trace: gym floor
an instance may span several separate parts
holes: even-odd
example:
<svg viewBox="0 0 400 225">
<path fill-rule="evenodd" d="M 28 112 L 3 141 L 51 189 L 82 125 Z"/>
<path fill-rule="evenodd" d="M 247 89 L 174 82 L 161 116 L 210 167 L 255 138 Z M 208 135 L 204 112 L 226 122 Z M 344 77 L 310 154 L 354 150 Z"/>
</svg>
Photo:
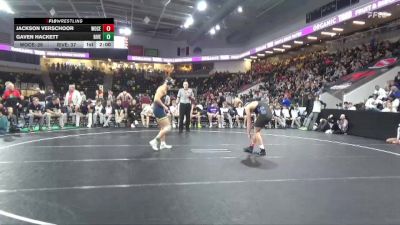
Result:
<svg viewBox="0 0 400 225">
<path fill-rule="evenodd" d="M 0 224 L 213 224 L 400 224 L 400 150 L 398 146 L 387 145 L 382 141 L 349 136 L 328 135 L 321 133 L 292 130 L 263 130 L 267 151 L 267 157 L 257 157 L 246 154 L 241 150 L 249 143 L 243 129 L 204 129 L 181 134 L 173 130 L 166 142 L 174 146 L 173 150 L 153 151 L 147 142 L 156 135 L 157 129 L 84 129 L 55 132 L 0 136 Z"/>
</svg>

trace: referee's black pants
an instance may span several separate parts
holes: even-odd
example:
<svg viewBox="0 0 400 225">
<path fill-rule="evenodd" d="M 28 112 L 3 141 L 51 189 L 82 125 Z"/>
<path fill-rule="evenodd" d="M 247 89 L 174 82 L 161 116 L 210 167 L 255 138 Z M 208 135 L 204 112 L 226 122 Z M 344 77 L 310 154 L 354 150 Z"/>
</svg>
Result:
<svg viewBox="0 0 400 225">
<path fill-rule="evenodd" d="M 187 131 L 188 129 L 189 131 L 189 127 L 191 120 L 190 116 L 191 108 L 191 104 L 189 103 L 180 103 L 179 112 L 179 130 L 182 131 L 183 131 L 183 122 L 185 115 L 186 117 L 185 125 Z"/>
</svg>

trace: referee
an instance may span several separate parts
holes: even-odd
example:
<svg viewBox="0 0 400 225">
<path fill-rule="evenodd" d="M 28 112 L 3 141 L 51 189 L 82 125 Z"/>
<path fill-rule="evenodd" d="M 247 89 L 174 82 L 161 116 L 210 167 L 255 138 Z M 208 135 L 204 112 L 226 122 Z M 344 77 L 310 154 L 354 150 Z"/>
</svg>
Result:
<svg viewBox="0 0 400 225">
<path fill-rule="evenodd" d="M 189 127 L 191 119 L 190 117 L 191 111 L 191 100 L 194 99 L 193 89 L 189 89 L 189 85 L 187 81 L 183 82 L 183 88 L 180 89 L 177 96 L 177 104 L 180 104 L 179 109 L 179 132 L 182 133 L 183 131 L 183 122 L 185 115 L 186 117 L 185 125 L 186 127 L 186 131 L 188 132 L 190 131 Z"/>
</svg>

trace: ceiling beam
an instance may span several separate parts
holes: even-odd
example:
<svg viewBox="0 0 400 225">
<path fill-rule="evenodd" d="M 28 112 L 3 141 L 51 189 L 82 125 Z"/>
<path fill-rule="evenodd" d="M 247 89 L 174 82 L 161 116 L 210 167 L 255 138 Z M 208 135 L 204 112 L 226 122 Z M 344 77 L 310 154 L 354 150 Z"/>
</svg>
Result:
<svg viewBox="0 0 400 225">
<path fill-rule="evenodd" d="M 107 18 L 106 12 L 104 6 L 103 0 L 100 0 L 101 7 L 103 12 L 104 18 Z"/>
<path fill-rule="evenodd" d="M 154 32 L 153 37 L 157 34 L 157 30 L 159 26 L 161 20 L 168 5 L 171 1 L 172 0 L 167 0 L 167 1 L 164 6 L 158 20 L 156 25 L 154 29 Z"/>
<path fill-rule="evenodd" d="M 33 1 L 35 4 L 36 5 L 41 9 L 44 11 L 42 12 L 44 12 L 50 17 L 52 17 L 49 11 L 40 3 L 36 0 L 33 0 Z"/>
<path fill-rule="evenodd" d="M 78 18 L 82 18 L 81 17 L 79 13 L 71 0 L 68 0 L 69 3 L 73 10 L 76 14 L 78 17 Z"/>
</svg>

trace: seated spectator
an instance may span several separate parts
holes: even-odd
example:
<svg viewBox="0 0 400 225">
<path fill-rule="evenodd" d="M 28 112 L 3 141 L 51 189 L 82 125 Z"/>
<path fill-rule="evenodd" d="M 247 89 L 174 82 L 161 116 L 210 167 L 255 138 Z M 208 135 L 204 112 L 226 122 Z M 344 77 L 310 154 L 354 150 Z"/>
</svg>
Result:
<svg viewBox="0 0 400 225">
<path fill-rule="evenodd" d="M 129 126 L 129 123 L 131 128 L 135 128 L 138 123 L 139 116 L 140 112 L 140 107 L 136 100 L 137 99 L 132 99 L 131 103 L 128 108 L 127 118 L 127 122 Z"/>
<path fill-rule="evenodd" d="M 44 111 L 44 107 L 40 104 L 39 99 L 40 98 L 35 97 L 32 99 L 32 103 L 30 103 L 29 107 L 29 111 L 28 115 L 29 119 L 29 129 L 31 132 L 34 131 L 33 122 L 34 124 L 34 119 L 39 119 L 39 130 L 42 130 L 42 128 L 44 124 L 44 120 L 45 116 Z"/>
<path fill-rule="evenodd" d="M 210 105 L 207 109 L 207 114 L 209 121 L 209 127 L 212 128 L 212 123 L 213 119 L 217 119 L 218 124 L 220 124 L 220 120 L 219 109 L 217 106 L 217 104 L 214 100 L 213 104 Z"/>
<path fill-rule="evenodd" d="M 70 116 L 72 116 L 72 121 L 75 122 L 76 127 L 79 127 L 80 123 L 80 115 L 81 117 L 80 107 L 82 103 L 82 97 L 79 91 L 75 90 L 75 85 L 69 85 L 69 90 L 66 94 L 64 100 L 64 105 L 67 109 L 67 117 Z"/>
<path fill-rule="evenodd" d="M 177 121 L 179 118 L 179 108 L 177 104 L 176 105 L 176 100 L 172 100 L 172 105 L 171 103 L 170 109 L 171 123 L 173 128 L 176 128 Z"/>
<path fill-rule="evenodd" d="M 275 122 L 275 126 L 276 130 L 280 125 L 281 128 L 285 128 L 286 124 L 285 125 L 285 120 L 283 116 L 281 106 L 279 104 L 275 104 L 274 108 L 272 112 L 273 112 L 273 119 Z"/>
<path fill-rule="evenodd" d="M 392 106 L 392 102 L 389 100 L 384 103 L 384 107 L 381 112 L 397 112 Z"/>
<path fill-rule="evenodd" d="M 46 105 L 46 118 L 47 126 L 48 130 L 51 130 L 51 119 L 54 118 L 58 118 L 59 120 L 59 125 L 62 130 L 64 127 L 64 115 L 61 110 L 61 106 L 59 98 L 57 96 L 53 96 L 51 101 L 49 101 Z"/>
<path fill-rule="evenodd" d="M 109 124 L 111 120 L 112 119 L 114 114 L 114 110 L 112 106 L 112 104 L 110 100 L 108 100 L 107 103 L 106 107 L 103 109 L 104 119 L 105 121 L 103 127 L 109 127 Z"/>
<path fill-rule="evenodd" d="M 0 105 L 0 135 L 2 135 L 8 132 L 9 127 L 8 126 L 9 122 L 8 121 L 6 109 L 1 103 Z"/>
<path fill-rule="evenodd" d="M 348 105 L 348 110 L 353 111 L 357 110 L 355 106 L 354 106 L 352 102 L 349 102 Z"/>
<path fill-rule="evenodd" d="M 153 116 L 153 108 L 152 106 L 147 104 L 142 104 L 145 106 L 142 110 L 141 114 L 139 115 L 141 115 L 141 119 L 143 127 L 149 128 L 150 118 L 151 117 Z"/>
<path fill-rule="evenodd" d="M 365 109 L 368 110 L 375 111 L 379 111 L 378 106 L 377 106 L 379 102 L 377 100 L 378 95 L 377 97 L 377 95 L 373 95 L 369 97 L 365 104 Z"/>
<path fill-rule="evenodd" d="M 195 126 L 198 128 L 202 128 L 201 121 L 201 112 L 203 108 L 203 106 L 199 104 L 194 106 L 191 114 L 192 119 L 195 119 L 196 123 Z"/>
<path fill-rule="evenodd" d="M 297 128 L 300 128 L 301 126 L 301 118 L 300 114 L 299 105 L 297 104 L 295 104 L 294 107 L 291 108 L 290 111 L 289 110 L 292 119 L 291 128 L 295 128 L 294 124 L 295 126 L 296 124 Z"/>
<path fill-rule="evenodd" d="M 245 109 L 242 104 L 241 102 L 239 103 L 237 108 L 234 108 L 235 114 L 236 122 L 238 126 L 238 128 L 242 128 L 240 127 L 246 128 L 246 124 Z M 243 120 L 243 124 L 241 124 L 241 120 Z"/>
<path fill-rule="evenodd" d="M 221 109 L 220 107 L 221 117 L 219 127 L 220 128 L 224 128 L 224 120 L 228 120 L 230 125 L 230 128 L 233 128 L 233 124 L 232 117 L 230 113 L 230 108 L 227 103 L 228 102 L 223 102 L 222 107 Z"/>
<path fill-rule="evenodd" d="M 104 123 L 104 117 L 103 110 L 102 99 L 100 98 L 96 100 L 96 104 L 94 108 L 93 115 L 93 123 L 96 127 L 98 119 L 98 117 L 100 121 L 100 125 L 103 125 Z"/>
<path fill-rule="evenodd" d="M 283 104 L 281 113 L 283 117 L 284 127 L 285 129 L 286 127 L 287 121 L 291 121 L 292 120 L 289 109 L 284 105 Z"/>
<path fill-rule="evenodd" d="M 347 134 L 348 128 L 348 121 L 343 113 L 342 115 L 341 113 L 340 119 L 337 121 L 338 129 L 336 129 L 332 132 L 335 134 Z"/>
<path fill-rule="evenodd" d="M 400 88 L 400 70 L 397 74 L 396 78 L 395 76 L 394 83 L 396 84 L 394 84 L 399 90 Z"/>
<path fill-rule="evenodd" d="M 99 85 L 97 90 L 96 91 L 96 95 L 95 97 L 96 101 L 99 100 L 103 101 L 104 99 L 104 89 L 103 85 Z"/>
<path fill-rule="evenodd" d="M 119 99 L 117 99 L 116 106 L 115 104 L 114 110 L 116 126 L 119 127 L 121 126 L 121 124 L 125 119 L 125 109 L 122 105 L 122 101 Z"/>
<path fill-rule="evenodd" d="M 378 85 L 377 86 L 376 84 L 375 89 L 373 94 L 378 96 L 377 99 L 382 100 L 382 99 L 386 99 L 388 97 L 386 91 Z"/>
<path fill-rule="evenodd" d="M 91 128 L 93 125 L 93 114 L 95 106 L 94 107 L 93 102 L 91 99 L 87 99 L 89 100 L 83 102 L 81 106 L 81 113 L 86 117 L 87 121 L 87 128 Z"/>
</svg>

